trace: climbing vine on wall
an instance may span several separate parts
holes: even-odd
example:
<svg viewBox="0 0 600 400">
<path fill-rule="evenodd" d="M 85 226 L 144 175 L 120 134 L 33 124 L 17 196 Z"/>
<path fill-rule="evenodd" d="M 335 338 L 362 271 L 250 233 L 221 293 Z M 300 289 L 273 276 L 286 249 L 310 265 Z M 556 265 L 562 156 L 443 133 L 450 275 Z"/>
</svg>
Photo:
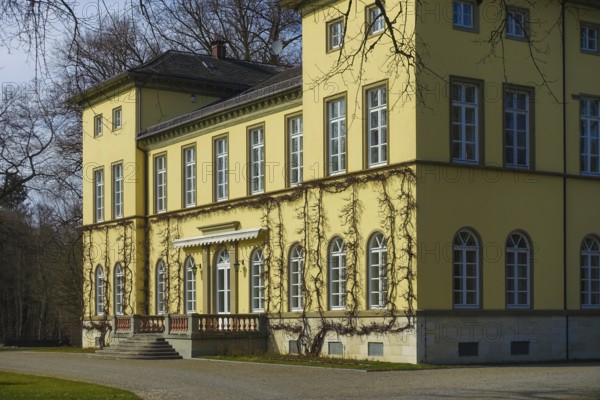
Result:
<svg viewBox="0 0 600 400">
<path fill-rule="evenodd" d="M 162 259 L 166 267 L 166 302 L 168 312 L 181 312 L 183 288 L 182 278 L 183 270 L 182 250 L 172 248 L 173 240 L 179 238 L 181 223 L 209 216 L 227 215 L 234 210 L 260 211 L 261 224 L 264 230 L 263 242 L 265 295 L 265 310 L 271 317 L 271 329 L 284 331 L 296 336 L 302 352 L 313 355 L 319 355 L 328 333 L 348 336 L 402 332 L 413 327 L 415 294 L 414 289 L 414 267 L 415 257 L 414 222 L 416 206 L 414 194 L 415 175 L 411 167 L 397 166 L 361 174 L 350 175 L 339 178 L 308 182 L 279 194 L 257 196 L 185 211 L 150 217 L 145 225 L 144 302 L 148 307 L 152 293 L 148 280 L 158 261 Z M 359 267 L 366 251 L 364 238 L 360 227 L 365 206 L 359 196 L 364 189 L 377 192 L 381 230 L 386 238 L 387 251 L 386 270 L 387 290 L 384 304 L 376 322 L 364 324 L 360 318 L 360 312 L 366 308 L 365 279 Z M 328 239 L 333 233 L 328 224 L 337 217 L 342 228 L 346 254 L 346 306 L 342 316 L 331 317 L 328 311 L 327 297 L 328 267 L 327 257 Z M 295 231 L 304 253 L 304 266 L 301 270 L 301 288 L 303 307 L 300 313 L 287 314 L 289 249 L 284 221 L 295 217 L 301 226 Z M 332 196 L 343 199 L 343 206 L 334 212 L 326 207 L 326 199 Z M 121 263 L 130 271 L 132 250 L 124 250 L 131 247 L 124 245 Z M 124 225 L 120 240 L 126 242 L 131 235 Z M 88 281 L 93 282 L 93 257 L 89 256 L 90 274 Z M 289 205 L 294 215 L 285 215 L 283 205 Z M 128 288 L 133 286 L 128 272 Z M 91 245 L 92 239 L 89 231 L 87 243 Z M 150 254 L 154 254 L 157 258 L 150 261 Z M 103 256 L 109 261 L 106 250 Z M 150 237 L 158 237 L 154 243 Z"/>
</svg>

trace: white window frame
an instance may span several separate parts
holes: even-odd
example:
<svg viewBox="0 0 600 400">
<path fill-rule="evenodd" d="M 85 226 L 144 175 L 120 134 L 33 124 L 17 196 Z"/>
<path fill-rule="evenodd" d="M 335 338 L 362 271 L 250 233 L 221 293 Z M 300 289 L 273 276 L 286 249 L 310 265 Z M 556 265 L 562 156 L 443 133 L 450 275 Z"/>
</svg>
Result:
<svg viewBox="0 0 600 400">
<path fill-rule="evenodd" d="M 224 137 L 215 140 L 214 144 L 215 150 L 215 195 L 216 201 L 224 201 L 228 199 L 228 139 Z"/>
<path fill-rule="evenodd" d="M 347 292 L 346 284 L 347 280 L 346 271 L 347 267 L 346 262 L 346 250 L 344 241 L 341 237 L 337 237 L 331 240 L 329 248 L 329 266 L 330 310 L 342 310 L 346 308 Z"/>
<path fill-rule="evenodd" d="M 586 98 L 580 99 L 580 165 L 581 173 L 587 175 L 600 175 L 600 99 Z"/>
<path fill-rule="evenodd" d="M 94 135 L 95 137 L 99 137 L 103 135 L 103 118 L 102 114 L 97 114 L 99 115 L 94 116 Z"/>
<path fill-rule="evenodd" d="M 196 187 L 197 183 L 196 174 L 196 147 L 187 147 L 183 149 L 184 157 L 184 208 L 194 207 L 196 204 Z"/>
<path fill-rule="evenodd" d="M 289 262 L 290 276 L 289 274 L 290 286 L 289 292 L 290 298 L 290 311 L 302 311 L 304 306 L 303 301 L 304 281 L 303 283 L 304 263 L 304 250 L 298 243 L 291 248 Z"/>
<path fill-rule="evenodd" d="M 116 263 L 114 271 L 114 309 L 115 315 L 123 315 L 123 309 L 124 287 L 124 276 L 123 269 L 120 263 Z"/>
<path fill-rule="evenodd" d="M 387 301 L 387 245 L 385 237 L 382 233 L 374 233 L 369 242 L 367 258 L 368 266 L 368 299 L 370 309 L 382 309 L 386 307 Z"/>
<path fill-rule="evenodd" d="M 264 312 L 265 296 L 264 266 L 264 256 L 261 248 L 257 248 L 252 252 L 251 259 L 251 302 L 252 312 Z"/>
<path fill-rule="evenodd" d="M 451 151 L 452 161 L 456 163 L 475 164 L 480 163 L 480 109 L 479 100 L 480 96 L 478 84 L 458 81 L 454 81 L 450 83 L 451 89 Z M 468 128 L 473 127 L 474 139 L 468 139 Z M 467 91 L 473 89 L 473 99 L 468 98 Z M 472 112 L 473 120 L 468 122 L 466 117 Z M 454 154 L 455 145 L 459 145 L 459 150 L 458 154 Z M 472 156 L 468 151 L 472 146 Z M 458 130 L 458 139 L 455 134 L 455 130 Z M 458 111 L 459 120 L 455 120 Z M 458 98 L 455 98 L 455 93 L 459 94 Z M 456 93 L 455 89 L 460 89 Z"/>
<path fill-rule="evenodd" d="M 595 237 L 590 235 L 585 238 L 581 246 L 581 253 L 580 257 L 581 261 L 580 269 L 581 277 L 581 308 L 600 308 L 600 241 Z"/>
<path fill-rule="evenodd" d="M 453 243 L 453 256 L 452 260 L 453 270 L 453 304 L 454 308 L 478 308 L 480 303 L 480 272 L 481 268 L 480 261 L 480 247 L 478 238 L 471 230 L 460 230 L 455 236 Z M 468 300 L 468 294 L 473 294 L 474 299 Z M 471 274 L 468 272 L 470 266 L 473 270 Z M 457 260 L 457 255 L 461 256 Z M 458 294 L 459 299 L 457 302 L 457 297 Z"/>
<path fill-rule="evenodd" d="M 96 268 L 95 279 L 96 299 L 95 297 L 96 303 L 96 315 L 101 316 L 105 314 L 104 308 L 105 300 L 105 291 L 104 272 L 102 266 L 98 265 Z"/>
<path fill-rule="evenodd" d="M 346 169 L 346 142 L 347 138 L 346 133 L 346 97 L 341 97 L 327 102 L 328 134 L 328 161 L 327 166 L 329 175 L 333 175 L 345 173 Z"/>
<path fill-rule="evenodd" d="M 381 86 L 367 91 L 367 131 L 368 163 L 369 167 L 374 167 L 384 165 L 388 162 L 387 157 L 388 153 L 387 148 L 388 144 L 387 94 L 387 90 L 386 86 Z"/>
<path fill-rule="evenodd" d="M 474 3 L 467 1 L 458 1 L 454 0 L 453 3 L 453 26 L 456 28 L 471 30 L 475 29 L 475 19 L 476 7 Z M 467 19 L 466 10 L 470 8 L 470 20 Z"/>
<path fill-rule="evenodd" d="M 186 260 L 185 265 L 185 310 L 186 314 L 195 313 L 196 311 L 196 266 L 193 257 L 189 256 Z"/>
<path fill-rule="evenodd" d="M 335 20 L 328 23 L 328 37 L 327 39 L 328 51 L 331 51 L 339 49 L 343 47 L 344 37 L 344 21 L 341 17 L 340 19 Z"/>
<path fill-rule="evenodd" d="M 216 279 L 216 306 L 218 314 L 230 314 L 230 300 L 231 284 L 230 280 L 231 262 L 229 251 L 225 248 L 222 248 L 219 252 L 217 256 L 216 270 L 217 274 Z"/>
<path fill-rule="evenodd" d="M 94 171 L 94 196 L 95 222 L 98 223 L 104 222 L 104 169 L 98 169 Z"/>
<path fill-rule="evenodd" d="M 511 309 L 526 308 L 530 308 L 531 304 L 531 248 L 529 240 L 525 235 L 517 232 L 511 234 L 507 240 L 505 254 L 506 276 L 506 307 Z M 524 301 L 520 298 L 523 294 L 525 297 Z"/>
<path fill-rule="evenodd" d="M 113 109 L 112 114 L 112 128 L 113 130 L 117 130 L 122 128 L 122 107 L 118 107 Z"/>
<path fill-rule="evenodd" d="M 530 145 L 531 141 L 530 122 L 530 106 L 531 104 L 529 91 L 514 89 L 509 89 L 505 91 L 504 108 L 504 153 L 506 166 L 512 168 L 530 168 L 531 162 L 531 150 Z M 525 151 L 525 158 L 524 162 L 519 162 L 519 153 Z M 524 120 L 524 131 L 519 122 Z M 525 96 L 524 101 L 522 101 L 522 96 Z"/>
<path fill-rule="evenodd" d="M 290 167 L 289 170 L 289 181 L 290 187 L 294 187 L 303 182 L 303 120 L 302 116 L 288 118 L 289 152 Z"/>
<path fill-rule="evenodd" d="M 264 193 L 265 189 L 265 146 L 264 127 L 258 127 L 249 130 L 250 146 L 250 193 L 254 195 Z"/>
<path fill-rule="evenodd" d="M 367 28 L 370 36 L 376 35 L 384 31 L 385 27 L 384 18 L 382 11 L 377 5 L 372 5 L 367 8 Z"/>
<path fill-rule="evenodd" d="M 167 186 L 166 155 L 155 156 L 154 162 L 155 168 L 155 207 L 156 213 L 161 213 L 166 212 L 167 208 Z"/>
<path fill-rule="evenodd" d="M 528 13 L 524 10 L 512 8 L 509 8 L 507 12 L 506 21 L 505 33 L 508 38 L 526 39 L 527 33 L 527 25 Z"/>
<path fill-rule="evenodd" d="M 112 165 L 113 183 L 113 218 L 118 219 L 123 217 L 123 208 L 124 204 L 123 199 L 123 191 L 124 187 L 123 174 L 123 163 L 118 163 Z"/>
<path fill-rule="evenodd" d="M 156 310 L 157 314 L 162 315 L 167 312 L 167 297 L 166 299 L 167 291 L 166 278 L 167 272 L 165 263 L 161 260 L 157 263 L 156 270 Z"/>
<path fill-rule="evenodd" d="M 599 49 L 598 48 L 598 28 L 590 25 L 583 24 L 580 28 L 580 48 L 582 52 L 593 53 L 598 53 Z"/>
</svg>

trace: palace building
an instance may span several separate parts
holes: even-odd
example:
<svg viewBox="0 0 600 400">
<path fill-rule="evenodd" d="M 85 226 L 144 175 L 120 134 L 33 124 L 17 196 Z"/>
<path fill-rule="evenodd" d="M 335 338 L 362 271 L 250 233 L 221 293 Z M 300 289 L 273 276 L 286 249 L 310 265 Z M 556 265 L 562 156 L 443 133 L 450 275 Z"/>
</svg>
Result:
<svg viewBox="0 0 600 400">
<path fill-rule="evenodd" d="M 76 99 L 83 106 L 84 346 L 115 345 L 126 338 L 150 333 L 164 337 L 183 357 L 232 352 L 272 351 L 416 363 L 476 363 L 600 358 L 600 46 L 600 1 L 511 1 L 507 2 L 431 0 L 390 2 L 283 0 L 280 5 L 300 10 L 303 24 L 302 67 L 288 68 L 227 58 L 226 43 L 216 42 L 209 56 L 172 51 L 88 90 Z"/>
</svg>

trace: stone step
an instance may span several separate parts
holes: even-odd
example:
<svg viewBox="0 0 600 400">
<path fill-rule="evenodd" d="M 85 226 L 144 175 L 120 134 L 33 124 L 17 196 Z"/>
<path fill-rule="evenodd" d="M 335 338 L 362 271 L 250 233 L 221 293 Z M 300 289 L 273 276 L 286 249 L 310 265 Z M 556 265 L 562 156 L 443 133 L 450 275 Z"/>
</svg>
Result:
<svg viewBox="0 0 600 400">
<path fill-rule="evenodd" d="M 115 359 L 180 359 L 182 358 L 164 338 L 157 335 L 148 335 L 138 335 L 124 339 L 120 342 L 113 345 L 97 351 L 89 356 L 94 358 Z"/>
<path fill-rule="evenodd" d="M 94 353 L 92 354 L 88 354 L 88 357 L 100 359 L 127 359 L 160 360 L 164 360 L 183 359 L 178 353 L 165 355 L 146 355 L 124 354 L 110 354 Z"/>
</svg>

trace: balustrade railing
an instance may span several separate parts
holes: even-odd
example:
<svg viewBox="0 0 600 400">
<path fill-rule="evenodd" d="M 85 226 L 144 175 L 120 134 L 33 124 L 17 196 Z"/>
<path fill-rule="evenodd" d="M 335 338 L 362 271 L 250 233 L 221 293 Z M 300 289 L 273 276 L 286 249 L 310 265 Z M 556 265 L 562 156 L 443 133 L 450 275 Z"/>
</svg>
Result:
<svg viewBox="0 0 600 400">
<path fill-rule="evenodd" d="M 215 314 L 203 314 L 199 316 L 198 323 L 198 331 L 203 332 L 259 332 L 261 328 L 260 322 L 261 318 L 261 314 L 233 314 L 229 315 Z"/>
<path fill-rule="evenodd" d="M 220 314 L 190 314 L 186 315 L 147 316 L 143 315 L 115 316 L 114 320 L 115 333 L 122 334 L 155 333 L 164 333 L 182 335 L 190 335 L 196 333 L 246 333 L 261 332 L 265 328 L 263 325 L 264 315 L 258 314 L 232 314 L 228 315 Z"/>
</svg>

